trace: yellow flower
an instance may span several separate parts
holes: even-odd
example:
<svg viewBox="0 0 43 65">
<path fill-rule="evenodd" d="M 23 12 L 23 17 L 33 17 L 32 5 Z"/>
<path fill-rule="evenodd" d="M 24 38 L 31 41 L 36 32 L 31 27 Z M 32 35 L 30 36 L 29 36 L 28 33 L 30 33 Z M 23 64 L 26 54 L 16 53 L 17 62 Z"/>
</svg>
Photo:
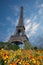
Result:
<svg viewBox="0 0 43 65">
<path fill-rule="evenodd" d="M 4 62 L 6 63 L 6 59 Z"/>
<path fill-rule="evenodd" d="M 0 58 L 2 58 L 6 64 L 6 61 L 8 64 L 9 65 L 17 65 L 17 63 L 21 64 L 22 65 L 26 65 L 24 64 L 29 65 L 31 65 L 28 63 L 32 63 L 31 62 L 36 65 L 43 65 L 43 51 L 37 50 L 39 51 L 31 50 L 22 50 L 20 49 L 16 51 L 10 50 L 11 51 L 2 49 L 0 51 Z M 16 55 L 20 56 L 16 58 Z M 21 51 L 22 51 L 22 52 L 21 53 Z M 31 52 L 30 53 L 30 51 L 31 51 Z M 8 60 L 9 61 L 7 61 L 7 60 Z M 39 62 L 39 60 L 40 60 L 40 61 Z"/>
<path fill-rule="evenodd" d="M 2 48 L 1 50 L 3 51 L 5 49 Z"/>
<path fill-rule="evenodd" d="M 8 64 L 11 65 L 12 65 L 12 63 Z"/>
<path fill-rule="evenodd" d="M 32 59 L 32 60 L 35 65 L 36 61 L 33 57 Z"/>
<path fill-rule="evenodd" d="M 10 60 L 8 58 L 8 63 L 10 63 Z"/>
<path fill-rule="evenodd" d="M 40 65 L 40 63 L 41 62 L 37 61 L 37 65 Z"/>
<path fill-rule="evenodd" d="M 18 63 L 21 64 L 21 62 Z"/>
</svg>

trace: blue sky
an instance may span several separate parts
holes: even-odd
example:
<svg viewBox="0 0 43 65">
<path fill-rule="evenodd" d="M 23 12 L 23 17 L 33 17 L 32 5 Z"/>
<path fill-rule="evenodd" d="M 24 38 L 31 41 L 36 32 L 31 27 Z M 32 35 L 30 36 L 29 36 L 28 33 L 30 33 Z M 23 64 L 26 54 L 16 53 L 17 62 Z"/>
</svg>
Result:
<svg viewBox="0 0 43 65">
<path fill-rule="evenodd" d="M 23 6 L 24 10 L 24 22 L 26 35 L 27 35 L 32 45 L 39 46 L 43 47 L 43 0 L 0 0 L 0 41 L 9 41 L 7 40 L 11 37 L 10 36 L 14 34 L 16 29 L 16 25 L 18 24 L 20 12 L 20 7 Z"/>
</svg>

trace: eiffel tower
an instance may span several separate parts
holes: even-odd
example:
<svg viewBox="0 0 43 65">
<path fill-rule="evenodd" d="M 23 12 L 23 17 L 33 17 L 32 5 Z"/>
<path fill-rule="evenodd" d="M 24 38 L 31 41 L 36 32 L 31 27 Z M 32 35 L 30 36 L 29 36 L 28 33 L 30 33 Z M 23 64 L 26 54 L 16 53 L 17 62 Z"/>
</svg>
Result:
<svg viewBox="0 0 43 65">
<path fill-rule="evenodd" d="M 14 43 L 18 45 L 22 43 L 18 43 L 19 42 L 26 43 L 24 42 L 29 42 L 29 41 L 25 33 L 25 29 L 23 21 L 23 7 L 21 7 L 20 10 L 20 16 L 18 24 L 16 27 L 16 31 L 15 34 L 10 37 L 9 42 L 12 43 L 16 42 L 16 43 Z"/>
</svg>

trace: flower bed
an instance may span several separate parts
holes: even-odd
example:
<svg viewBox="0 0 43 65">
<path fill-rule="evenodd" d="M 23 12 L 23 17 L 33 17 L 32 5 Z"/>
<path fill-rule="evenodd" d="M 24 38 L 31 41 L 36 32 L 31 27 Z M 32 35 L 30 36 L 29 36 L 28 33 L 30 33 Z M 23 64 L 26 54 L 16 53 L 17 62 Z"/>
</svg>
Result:
<svg viewBox="0 0 43 65">
<path fill-rule="evenodd" d="M 17 51 L 10 50 L 6 50 L 2 49 L 0 51 L 0 65 L 43 65 L 43 50 L 36 50 L 38 51 L 32 50 L 22 50 L 18 49 Z"/>
</svg>

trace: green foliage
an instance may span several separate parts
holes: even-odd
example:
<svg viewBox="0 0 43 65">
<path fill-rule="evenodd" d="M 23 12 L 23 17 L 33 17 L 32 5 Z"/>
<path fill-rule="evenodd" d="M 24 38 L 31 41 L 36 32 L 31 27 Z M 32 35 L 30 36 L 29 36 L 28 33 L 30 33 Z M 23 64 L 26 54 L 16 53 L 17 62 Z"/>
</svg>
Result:
<svg viewBox="0 0 43 65">
<path fill-rule="evenodd" d="M 19 49 L 19 46 L 15 44 L 6 42 L 0 42 L 0 49 L 4 48 L 5 49 L 9 49 L 7 50 L 11 49 L 9 50 L 15 50 Z"/>
<path fill-rule="evenodd" d="M 43 50 L 43 48 L 41 47 L 37 48 L 40 50 Z"/>
<path fill-rule="evenodd" d="M 29 43 L 27 41 L 23 43 L 26 43 L 24 45 L 24 49 L 33 49 L 33 46 Z"/>
<path fill-rule="evenodd" d="M 8 48 L 14 50 L 20 49 L 19 48 L 19 46 L 15 44 L 12 45 L 11 43 L 9 46 L 8 44 Z"/>
<path fill-rule="evenodd" d="M 35 45 L 34 49 L 37 50 L 38 49 Z"/>
<path fill-rule="evenodd" d="M 0 58 L 0 65 L 4 65 L 4 62 L 2 58 Z"/>
</svg>

